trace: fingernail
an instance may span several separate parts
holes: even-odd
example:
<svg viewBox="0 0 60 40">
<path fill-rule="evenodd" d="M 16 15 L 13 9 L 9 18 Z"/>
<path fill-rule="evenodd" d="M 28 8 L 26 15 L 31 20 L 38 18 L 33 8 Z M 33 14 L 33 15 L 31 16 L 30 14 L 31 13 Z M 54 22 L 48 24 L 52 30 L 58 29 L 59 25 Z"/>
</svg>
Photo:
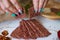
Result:
<svg viewBox="0 0 60 40">
<path fill-rule="evenodd" d="M 20 14 L 22 13 L 18 12 L 19 15 L 22 15 Z"/>
<path fill-rule="evenodd" d="M 40 12 L 43 12 L 44 8 L 41 8 Z"/>
<path fill-rule="evenodd" d="M 22 14 L 24 12 L 21 10 L 19 10 L 20 14 Z"/>
<path fill-rule="evenodd" d="M 36 13 L 39 11 L 35 10 L 33 11 Z"/>
<path fill-rule="evenodd" d="M 17 15 L 14 13 L 11 14 L 12 17 L 16 17 Z"/>
<path fill-rule="evenodd" d="M 8 13 L 10 12 L 6 12 L 6 15 L 10 14 Z"/>
</svg>

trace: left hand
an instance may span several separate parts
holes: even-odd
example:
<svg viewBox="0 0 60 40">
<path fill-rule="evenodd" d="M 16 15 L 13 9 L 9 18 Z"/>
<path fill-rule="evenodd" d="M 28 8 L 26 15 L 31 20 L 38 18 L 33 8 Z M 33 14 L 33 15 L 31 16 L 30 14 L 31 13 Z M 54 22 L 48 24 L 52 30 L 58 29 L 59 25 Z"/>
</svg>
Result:
<svg viewBox="0 0 60 40">
<path fill-rule="evenodd" d="M 0 0 L 0 5 L 2 10 L 4 10 L 4 12 L 8 12 L 9 13 L 13 16 L 16 17 L 20 17 L 20 18 L 24 16 L 23 14 L 23 10 L 20 4 L 19 2 L 18 4 L 18 0 Z"/>
</svg>

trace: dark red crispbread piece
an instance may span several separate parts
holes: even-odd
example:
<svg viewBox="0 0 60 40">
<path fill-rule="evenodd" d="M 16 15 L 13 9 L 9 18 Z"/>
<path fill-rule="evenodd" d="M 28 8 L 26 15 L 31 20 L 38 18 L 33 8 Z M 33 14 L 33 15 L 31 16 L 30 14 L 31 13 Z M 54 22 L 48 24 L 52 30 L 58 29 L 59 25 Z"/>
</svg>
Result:
<svg viewBox="0 0 60 40">
<path fill-rule="evenodd" d="M 30 24 L 32 24 L 32 27 L 35 29 L 38 36 L 38 38 L 43 36 L 39 31 L 37 28 L 38 28 L 35 24 L 34 26 L 34 21 L 33 23 L 31 19 L 30 21 Z"/>
<path fill-rule="evenodd" d="M 29 19 L 30 18 L 40 15 L 41 14 L 37 12 L 37 13 L 34 12 L 34 8 L 32 6 L 30 9 L 29 7 L 28 14 Z"/>
<path fill-rule="evenodd" d="M 45 29 L 43 25 L 40 25 L 42 24 L 37 21 L 38 20 L 33 19 L 29 19 L 31 20 L 22 20 L 20 23 L 21 25 L 13 31 L 11 35 L 12 37 L 22 39 L 20 38 L 25 39 L 36 39 L 42 37 L 46 37 L 50 35 L 51 34 L 46 28 Z"/>
<path fill-rule="evenodd" d="M 23 25 L 22 30 L 23 30 L 24 38 L 22 39 L 29 39 L 30 37 L 31 36 L 27 33 L 29 32 L 27 28 L 26 29 L 27 25 L 25 22 L 25 20 L 23 20 L 22 25 Z"/>
<path fill-rule="evenodd" d="M 35 24 L 37 29 L 38 29 L 42 32 L 41 36 L 43 33 L 43 37 L 49 36 L 51 34 L 42 24 L 37 21 L 38 20 L 33 19 L 32 21 L 34 25 Z"/>
<path fill-rule="evenodd" d="M 21 21 L 20 24 L 20 26 L 15 29 L 11 34 L 12 37 L 15 38 L 22 39 L 23 37 L 22 26 L 23 25 L 21 25 L 23 21 Z M 14 34 L 15 34 L 15 35 L 14 36 Z"/>
<path fill-rule="evenodd" d="M 33 32 L 34 34 L 35 32 L 35 36 L 37 37 L 41 36 L 39 34 L 39 32 L 37 32 L 37 31 L 34 27 L 30 22 L 30 20 L 27 20 L 26 24 L 27 22 Z"/>
<path fill-rule="evenodd" d="M 29 36 L 30 34 L 31 39 L 36 39 L 37 38 L 35 34 L 32 29 L 31 29 L 29 24 L 27 23 L 26 22 L 28 21 L 25 21 L 26 25 L 28 26 L 24 26 L 28 29 L 29 33 Z"/>
<path fill-rule="evenodd" d="M 18 39 L 22 38 L 23 35 L 21 34 L 23 34 L 21 28 L 19 27 L 15 29 L 11 34 L 12 37 L 14 38 L 18 38 Z"/>
</svg>

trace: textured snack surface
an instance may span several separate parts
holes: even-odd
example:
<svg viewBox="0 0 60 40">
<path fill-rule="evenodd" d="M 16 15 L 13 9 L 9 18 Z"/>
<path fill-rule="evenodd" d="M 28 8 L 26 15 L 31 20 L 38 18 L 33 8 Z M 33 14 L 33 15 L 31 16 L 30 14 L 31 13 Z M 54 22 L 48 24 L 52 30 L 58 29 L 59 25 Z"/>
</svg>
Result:
<svg viewBox="0 0 60 40">
<path fill-rule="evenodd" d="M 44 27 L 44 26 L 40 24 L 37 20 L 33 19 L 29 20 L 22 20 L 20 23 L 21 25 L 13 31 L 11 35 L 13 38 L 26 39 L 36 39 L 42 37 L 48 37 L 51 33 L 45 28 Z M 18 34 L 17 35 L 17 33 L 18 33 Z"/>
</svg>

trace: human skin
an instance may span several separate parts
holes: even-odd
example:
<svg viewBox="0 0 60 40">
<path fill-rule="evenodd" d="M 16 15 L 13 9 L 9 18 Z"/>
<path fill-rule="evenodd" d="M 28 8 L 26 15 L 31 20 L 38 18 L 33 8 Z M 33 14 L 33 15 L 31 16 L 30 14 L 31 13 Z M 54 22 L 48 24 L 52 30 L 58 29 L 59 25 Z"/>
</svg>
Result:
<svg viewBox="0 0 60 40">
<path fill-rule="evenodd" d="M 2 10 L 4 10 L 6 12 L 10 13 L 13 16 L 15 17 L 17 15 L 18 16 L 21 17 L 21 14 L 22 14 L 22 7 L 21 7 L 20 3 L 18 3 L 18 0 L 0 0 L 0 6 L 2 8 Z M 12 14 L 13 14 L 13 15 Z M 14 16 L 15 15 L 15 16 Z M 23 15 L 22 16 L 23 16 Z"/>
<path fill-rule="evenodd" d="M 39 0 L 33 0 L 34 11 L 37 12 L 38 10 L 38 8 Z"/>
</svg>

